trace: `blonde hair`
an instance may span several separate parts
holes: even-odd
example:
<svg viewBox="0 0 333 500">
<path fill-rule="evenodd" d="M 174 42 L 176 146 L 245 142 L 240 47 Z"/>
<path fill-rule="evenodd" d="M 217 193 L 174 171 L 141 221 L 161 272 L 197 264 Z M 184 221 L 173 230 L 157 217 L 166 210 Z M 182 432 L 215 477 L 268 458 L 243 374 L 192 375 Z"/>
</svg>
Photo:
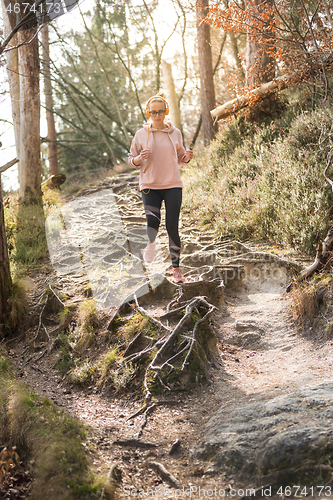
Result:
<svg viewBox="0 0 333 500">
<path fill-rule="evenodd" d="M 154 97 L 149 101 L 149 105 L 154 102 L 162 103 L 163 104 L 165 109 L 166 109 L 166 105 L 164 93 L 163 92 L 159 92 L 156 96 L 152 96 Z"/>
<path fill-rule="evenodd" d="M 150 104 L 156 102 L 163 104 L 165 110 L 167 107 L 166 100 L 163 92 L 159 92 L 149 100 L 148 109 L 149 111 Z M 166 125 L 171 122 L 165 117 L 163 123 Z M 150 116 L 149 118 L 149 122 L 152 122 L 152 120 Z"/>
</svg>

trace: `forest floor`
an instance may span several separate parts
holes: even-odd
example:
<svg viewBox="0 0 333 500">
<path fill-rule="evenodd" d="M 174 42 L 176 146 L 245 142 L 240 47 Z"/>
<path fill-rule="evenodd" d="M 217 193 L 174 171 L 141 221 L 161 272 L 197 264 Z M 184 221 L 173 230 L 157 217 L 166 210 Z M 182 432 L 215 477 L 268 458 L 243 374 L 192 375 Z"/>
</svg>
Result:
<svg viewBox="0 0 333 500">
<path fill-rule="evenodd" d="M 333 363 L 332 340 L 325 339 L 311 327 L 306 331 L 294 325 L 290 309 L 290 297 L 284 292 L 292 276 L 292 264 L 299 265 L 301 258 L 297 255 L 277 256 L 278 249 L 271 247 L 261 248 L 252 241 L 242 245 L 227 238 L 217 239 L 213 233 L 200 228 L 183 213 L 181 227 L 183 247 L 182 267 L 189 281 L 182 287 L 197 295 L 202 291 L 197 283 L 204 281 L 217 263 L 232 271 L 219 298 L 213 299 L 216 309 L 210 318 L 217 340 L 215 356 L 208 369 L 208 379 L 187 391 L 172 392 L 169 396 L 172 404 L 161 405 L 148 418 L 148 422 L 139 441 L 123 445 L 116 441 L 135 438 L 142 423 L 143 416 L 128 420 L 142 405 L 139 394 L 102 390 L 93 383 L 83 388 L 71 383 L 56 369 L 60 351 L 56 347 L 41 357 L 45 344 L 32 354 L 26 350 L 27 343 L 33 343 L 38 327 L 37 321 L 19 342 L 11 344 L 9 353 L 24 380 L 38 393 L 48 397 L 65 410 L 88 426 L 87 439 L 84 443 L 95 471 L 104 477 L 116 463 L 121 472 L 116 498 L 148 497 L 211 498 L 233 497 L 238 498 L 284 498 L 290 496 L 285 488 L 293 485 L 277 474 L 283 462 L 290 468 L 314 457 L 300 454 L 298 463 L 288 460 L 290 449 L 278 440 L 283 434 L 292 442 L 289 432 L 297 433 L 301 427 L 307 444 L 318 443 L 316 432 L 323 429 L 322 415 L 312 413 L 324 406 L 326 411 L 333 405 L 333 391 L 329 386 Z M 79 237 L 83 238 L 84 223 L 90 229 L 100 221 L 88 201 L 102 195 L 99 206 L 111 211 L 111 205 L 103 196 L 112 194 L 123 222 L 144 230 L 145 220 L 139 196 L 135 189 L 137 178 L 131 174 L 122 174 L 119 178 L 106 180 L 96 190 L 87 190 L 76 198 L 88 211 L 83 211 L 81 222 L 65 221 L 67 232 L 75 225 Z M 29 274 L 32 285 L 29 300 L 34 308 L 49 285 L 59 293 L 65 293 L 71 305 L 86 299 L 88 279 L 94 295 L 99 296 L 98 280 L 93 276 L 94 258 L 84 272 L 78 268 L 77 256 L 65 254 L 70 264 L 68 270 L 55 251 L 40 271 Z M 317 497 L 330 496 L 330 487 L 320 482 L 318 469 L 312 487 L 308 480 L 306 490 L 292 490 L 292 495 Z M 167 239 L 165 229 L 161 227 L 157 271 L 171 281 L 171 267 L 166 258 Z M 152 316 L 159 317 L 170 301 L 160 296 L 158 304 L 144 305 Z M 104 304 L 104 311 L 111 315 L 122 297 L 112 300 Z M 170 475 L 165 480 L 156 470 L 156 463 L 163 465 Z M 320 394 L 324 401 L 311 403 L 310 390 Z M 178 438 L 180 446 L 170 455 L 171 447 Z M 330 442 L 332 432 L 329 428 L 324 438 Z M 95 352 L 106 348 L 96 343 Z M 273 462 L 280 453 L 280 463 Z M 310 429 L 314 438 L 305 433 Z M 139 235 L 140 245 L 145 240 Z M 91 254 L 99 254 L 97 248 Z M 328 388 L 332 396 L 327 396 Z"/>
</svg>

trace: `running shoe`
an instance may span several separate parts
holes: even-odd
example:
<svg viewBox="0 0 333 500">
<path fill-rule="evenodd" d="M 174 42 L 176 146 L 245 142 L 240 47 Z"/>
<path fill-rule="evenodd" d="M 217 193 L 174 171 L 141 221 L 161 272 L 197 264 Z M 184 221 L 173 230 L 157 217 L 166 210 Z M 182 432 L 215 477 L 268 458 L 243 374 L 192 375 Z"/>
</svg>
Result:
<svg viewBox="0 0 333 500">
<path fill-rule="evenodd" d="M 155 253 L 155 248 L 156 244 L 154 241 L 153 243 L 149 243 L 147 247 L 145 248 L 143 258 L 144 256 L 144 260 L 149 263 L 153 262 Z"/>
<path fill-rule="evenodd" d="M 173 268 L 173 277 L 176 282 L 183 282 L 183 284 L 186 280 L 184 276 L 182 274 L 179 267 L 177 268 Z"/>
</svg>

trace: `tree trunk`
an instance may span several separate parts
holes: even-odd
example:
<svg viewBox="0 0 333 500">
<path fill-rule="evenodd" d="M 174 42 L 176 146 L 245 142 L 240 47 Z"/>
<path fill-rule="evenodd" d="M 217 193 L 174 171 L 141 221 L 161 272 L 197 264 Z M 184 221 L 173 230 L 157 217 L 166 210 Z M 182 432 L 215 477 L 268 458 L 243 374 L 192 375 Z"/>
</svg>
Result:
<svg viewBox="0 0 333 500">
<path fill-rule="evenodd" d="M 18 55 L 18 49 L 14 49 L 6 52 L 6 65 L 8 78 L 12 112 L 16 150 L 16 154 L 17 158 L 20 158 L 20 85 L 19 78 Z M 2 8 L 4 27 L 4 38 L 6 39 L 16 25 L 16 15 L 14 12 L 10 12 L 5 9 L 11 4 L 13 9 L 14 1 L 10 2 L 9 0 L 2 0 Z M 11 46 L 16 46 L 18 42 L 18 36 L 16 33 L 11 41 Z M 18 164 L 18 175 L 20 180 L 20 164 Z"/>
<path fill-rule="evenodd" d="M 44 75 L 44 89 L 46 109 L 47 127 L 47 134 L 48 144 L 47 142 L 48 151 L 49 171 L 48 169 L 49 176 L 57 174 L 59 172 L 58 163 L 58 158 L 57 135 L 55 126 L 55 122 L 53 110 L 53 106 L 52 85 L 50 77 L 50 65 L 49 42 L 49 32 L 48 25 L 45 25 L 42 31 L 43 77 Z"/>
<path fill-rule="evenodd" d="M 275 51 L 274 35 L 269 29 L 270 18 L 266 23 L 258 22 L 257 30 L 266 41 L 267 42 L 259 42 L 256 37 L 248 33 L 246 57 L 247 76 L 247 86 L 254 88 L 263 83 L 271 81 L 275 75 L 275 58 L 269 53 Z M 251 6 L 254 7 L 255 11 L 253 15 L 260 18 L 264 3 L 266 10 L 268 5 L 273 10 L 272 0 L 251 0 Z"/>
<path fill-rule="evenodd" d="M 11 279 L 9 261 L 7 244 L 5 227 L 4 218 L 4 211 L 2 194 L 1 179 L 1 173 L 0 176 L 0 324 L 5 316 L 8 310 L 8 299 L 10 295 L 11 285 L 12 284 Z M 1 326 L 0 329 L 1 332 Z"/>
<path fill-rule="evenodd" d="M 182 130 L 182 127 L 180 117 L 180 113 L 177 96 L 174 83 L 172 72 L 172 66 L 168 62 L 164 61 L 162 62 L 164 83 L 166 90 L 166 97 L 170 108 L 171 120 L 176 127 L 180 130 Z"/>
<path fill-rule="evenodd" d="M 18 34 L 19 44 L 30 40 L 29 43 L 24 44 L 19 47 L 20 100 L 20 151 L 21 173 L 19 194 L 22 201 L 28 203 L 40 202 L 41 198 L 41 171 L 40 148 L 40 101 L 39 68 L 38 39 L 36 35 L 36 27 L 30 25 L 25 27 Z M 20 21 L 24 16 L 23 11 L 24 7 L 21 0 L 21 12 L 18 16 Z"/>
<path fill-rule="evenodd" d="M 245 76 L 241 60 L 239 54 L 237 38 L 233 32 L 230 32 L 229 35 L 230 40 L 234 58 L 237 67 L 238 73 L 242 81 L 246 80 L 245 79 Z"/>
<path fill-rule="evenodd" d="M 331 28 L 333 28 L 333 12 L 332 14 L 333 6 L 331 1 L 329 6 L 329 0 L 323 0 L 323 2 L 324 6 L 328 21 L 329 21 L 330 27 Z"/>
<path fill-rule="evenodd" d="M 197 31 L 198 57 L 200 73 L 200 85 L 202 116 L 202 125 L 205 145 L 209 143 L 214 138 L 219 126 L 217 124 L 213 125 L 213 121 L 210 112 L 215 106 L 215 94 L 212 63 L 212 56 L 210 34 L 210 25 L 202 21 L 207 15 L 209 0 L 198 0 L 196 5 L 197 9 Z"/>
</svg>

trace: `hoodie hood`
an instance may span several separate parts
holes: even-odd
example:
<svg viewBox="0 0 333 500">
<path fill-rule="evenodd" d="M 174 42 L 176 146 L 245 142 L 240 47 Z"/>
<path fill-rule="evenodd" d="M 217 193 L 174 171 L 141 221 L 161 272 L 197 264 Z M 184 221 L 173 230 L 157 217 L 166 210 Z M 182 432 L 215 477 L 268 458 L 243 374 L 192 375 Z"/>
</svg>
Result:
<svg viewBox="0 0 333 500">
<path fill-rule="evenodd" d="M 143 129 L 148 130 L 149 128 L 149 132 L 162 132 L 169 133 L 169 134 L 175 130 L 175 126 L 170 122 L 167 122 L 162 129 L 158 129 L 153 127 L 151 122 L 148 122 L 143 125 Z"/>
</svg>

